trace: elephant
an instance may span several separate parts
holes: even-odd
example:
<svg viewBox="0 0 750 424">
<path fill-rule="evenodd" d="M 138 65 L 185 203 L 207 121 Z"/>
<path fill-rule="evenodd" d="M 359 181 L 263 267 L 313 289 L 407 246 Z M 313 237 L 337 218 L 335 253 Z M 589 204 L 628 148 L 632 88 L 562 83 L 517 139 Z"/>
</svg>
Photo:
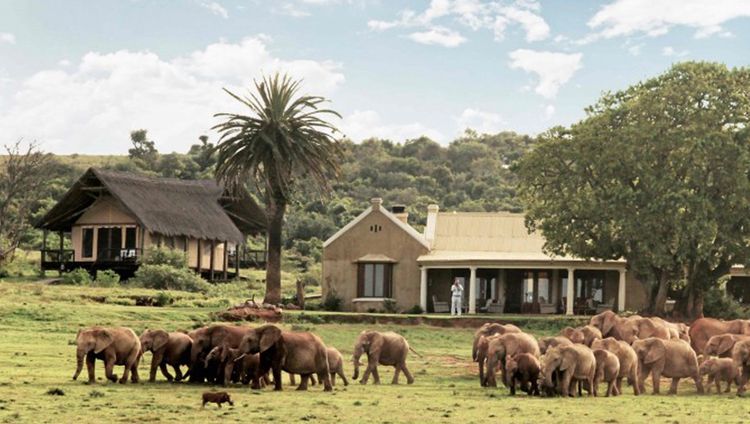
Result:
<svg viewBox="0 0 750 424">
<path fill-rule="evenodd" d="M 740 335 L 750 335 L 750 320 L 742 320 L 738 319 L 730 321 L 724 321 L 711 318 L 699 318 L 691 324 L 690 329 L 689 336 L 691 340 L 690 343 L 696 353 L 700 354 L 704 353 L 704 348 L 709 339 L 713 336 L 728 333 Z"/>
<path fill-rule="evenodd" d="M 193 341 L 190 357 L 191 368 L 190 379 L 191 382 L 202 382 L 206 377 L 213 383 L 216 372 L 206 372 L 205 367 L 205 356 L 215 347 L 225 344 L 230 347 L 237 348 L 245 335 L 252 329 L 250 327 L 236 326 L 232 326 L 221 324 L 217 324 L 199 328 L 189 332 L 188 335 Z"/>
<path fill-rule="evenodd" d="M 82 370 L 83 363 L 85 358 L 87 368 L 89 385 L 95 383 L 95 359 L 102 359 L 105 364 L 105 376 L 111 381 L 117 381 L 117 377 L 113 372 L 113 366 L 118 365 L 124 365 L 124 372 L 118 383 L 124 384 L 128 380 L 129 372 L 133 383 L 139 383 L 138 368 L 141 350 L 140 340 L 132 329 L 124 327 L 105 327 L 96 326 L 79 330 L 76 339 L 77 350 L 76 354 L 77 362 L 76 370 L 72 378 L 76 381 Z"/>
<path fill-rule="evenodd" d="M 667 340 L 671 338 L 671 334 L 669 330 L 657 320 L 635 316 L 624 318 L 620 317 L 611 311 L 605 311 L 591 318 L 589 325 L 598 328 L 601 332 L 603 337 L 611 336 L 619 340 L 623 340 L 631 344 L 636 340 L 652 337 L 660 338 Z"/>
<path fill-rule="evenodd" d="M 695 382 L 696 387 L 699 394 L 703 394 L 703 387 L 698 368 L 698 362 L 696 354 L 686 341 L 679 339 L 666 340 L 652 337 L 637 340 L 631 345 L 638 357 L 640 374 L 639 379 L 639 389 L 643 394 L 645 379 L 651 374 L 654 394 L 659 394 L 659 383 L 662 375 L 673 379 L 669 394 L 676 394 L 680 378 L 692 378 Z"/>
<path fill-rule="evenodd" d="M 596 362 L 596 372 L 593 383 L 594 396 L 598 396 L 598 384 L 603 381 L 607 383 L 606 397 L 620 395 L 616 384 L 620 370 L 620 363 L 618 357 L 614 354 L 604 349 L 594 349 L 593 351 Z"/>
<path fill-rule="evenodd" d="M 302 375 L 300 384 L 296 390 L 307 390 L 310 375 L 317 374 L 319 381 L 323 383 L 325 391 L 332 391 L 329 366 L 328 367 L 327 349 L 320 337 L 308 332 L 286 332 L 273 325 L 268 324 L 248 330 L 246 335 L 242 339 L 238 349 L 245 354 L 254 354 L 259 353 L 260 362 L 259 375 L 266 374 L 270 369 L 273 374 L 274 390 L 278 391 L 282 390 L 282 384 L 281 371 Z"/>
<path fill-rule="evenodd" d="M 577 328 L 582 332 L 584 336 L 584 340 L 583 342 L 586 346 L 591 347 L 592 343 L 596 340 L 603 338 L 601 331 L 596 327 L 589 325 L 588 325 Z"/>
<path fill-rule="evenodd" d="M 230 382 L 241 382 L 245 384 L 252 382 L 252 389 L 260 389 L 268 380 L 266 375 L 260 375 L 259 372 L 260 359 L 258 354 L 242 354 L 238 348 L 232 348 L 225 344 L 213 348 L 205 358 L 205 368 L 210 369 L 210 362 L 217 362 L 217 371 L 223 375 L 217 380 L 222 381 L 225 387 Z"/>
<path fill-rule="evenodd" d="M 570 339 L 563 336 L 553 336 L 551 337 L 543 337 L 538 340 L 538 344 L 541 354 L 545 354 L 547 350 L 553 347 L 564 345 L 570 345 L 574 343 Z"/>
<path fill-rule="evenodd" d="M 620 365 L 617 381 L 617 389 L 618 393 L 622 394 L 622 379 L 627 378 L 629 384 L 633 387 L 634 395 L 640 395 L 638 357 L 632 347 L 626 342 L 618 340 L 612 337 L 596 340 L 592 344 L 591 349 L 604 349 L 615 354 L 618 358 Z"/>
<path fill-rule="evenodd" d="M 731 357 L 733 348 L 736 343 L 743 340 L 750 340 L 750 336 L 739 335 L 727 333 L 710 337 L 704 347 L 703 354 L 707 356 Z"/>
<path fill-rule="evenodd" d="M 518 333 L 522 332 L 520 328 L 511 324 L 485 323 L 475 332 L 474 337 L 472 351 L 472 357 L 473 361 L 478 363 L 479 369 L 480 382 L 484 383 L 484 370 L 486 359 L 487 337 L 497 334 L 502 335 L 508 333 Z"/>
<path fill-rule="evenodd" d="M 330 372 L 331 381 L 331 385 L 335 387 L 335 381 L 336 375 L 340 376 L 345 386 L 348 386 L 348 381 L 345 374 L 343 370 L 343 357 L 337 349 L 333 347 L 328 347 L 327 350 L 328 363 Z"/>
<path fill-rule="evenodd" d="M 560 331 L 559 335 L 563 337 L 568 338 L 571 342 L 580 344 L 584 344 L 585 336 L 583 332 L 579 329 L 571 327 L 565 327 Z"/>
<path fill-rule="evenodd" d="M 706 393 L 710 393 L 712 384 L 716 385 L 717 393 L 721 393 L 721 382 L 726 381 L 727 385 L 725 393 L 731 392 L 731 385 L 733 381 L 739 386 L 741 383 L 739 369 L 732 358 L 708 358 L 699 366 L 699 372 L 701 376 L 708 375 L 706 384 Z"/>
<path fill-rule="evenodd" d="M 190 372 L 190 356 L 192 345 L 192 340 L 187 334 L 180 332 L 169 332 L 159 329 L 152 330 L 148 329 L 140 335 L 141 350 L 141 354 L 149 351 L 152 352 L 152 360 L 150 368 L 149 382 L 155 382 L 157 366 L 161 371 L 163 376 L 169 381 L 173 381 L 173 378 L 167 369 L 167 365 L 172 366 L 175 372 L 174 380 L 179 381 L 188 376 Z M 180 369 L 182 365 L 188 365 L 188 371 L 183 375 Z"/>
<path fill-rule="evenodd" d="M 525 391 L 528 395 L 539 395 L 540 393 L 538 385 L 538 381 L 541 368 L 540 362 L 536 356 L 528 353 L 520 353 L 512 356 L 507 356 L 505 361 L 506 367 L 506 385 L 509 386 L 511 395 L 515 395 L 516 382 L 520 383 L 521 390 Z"/>
<path fill-rule="evenodd" d="M 743 340 L 736 343 L 732 350 L 732 359 L 740 372 L 737 394 L 739 395 L 744 394 L 746 385 L 749 377 L 750 377 L 750 340 Z"/>
<path fill-rule="evenodd" d="M 557 370 L 559 373 L 559 388 L 562 396 L 567 397 L 571 394 L 571 390 L 576 381 L 586 383 L 589 392 L 589 396 L 593 395 L 594 380 L 596 373 L 596 359 L 592 350 L 586 346 L 581 344 L 574 344 L 560 346 L 548 349 L 547 353 L 542 358 L 542 374 L 545 388 L 552 388 L 556 386 L 553 376 Z"/>
<path fill-rule="evenodd" d="M 353 379 L 357 380 L 359 376 L 360 359 L 363 354 L 367 355 L 368 363 L 360 382 L 362 384 L 366 384 L 371 373 L 373 377 L 375 385 L 380 383 L 377 367 L 379 365 L 394 366 L 395 370 L 394 375 L 392 380 L 392 384 L 398 384 L 399 374 L 402 370 L 407 379 L 407 384 L 413 384 L 414 378 L 406 366 L 406 360 L 409 350 L 417 354 L 409 345 L 406 339 L 402 336 L 393 332 L 381 332 L 370 330 L 365 330 L 360 333 L 355 343 L 353 356 L 354 370 Z"/>
<path fill-rule="evenodd" d="M 690 344 L 690 340 L 689 331 L 690 327 L 683 323 L 673 323 L 665 320 L 659 317 L 651 317 L 651 319 L 658 323 L 667 328 L 670 333 L 670 338 L 680 339 L 684 340 Z"/>
<path fill-rule="evenodd" d="M 505 384 L 505 359 L 508 355 L 512 356 L 516 354 L 525 353 L 529 353 L 536 357 L 540 357 L 540 352 L 538 344 L 534 337 L 525 333 L 506 333 L 508 334 L 492 336 L 489 341 L 487 359 L 487 369 L 485 375 L 485 386 L 489 386 L 496 387 L 496 371 L 499 364 L 503 377 L 503 381 Z"/>
</svg>

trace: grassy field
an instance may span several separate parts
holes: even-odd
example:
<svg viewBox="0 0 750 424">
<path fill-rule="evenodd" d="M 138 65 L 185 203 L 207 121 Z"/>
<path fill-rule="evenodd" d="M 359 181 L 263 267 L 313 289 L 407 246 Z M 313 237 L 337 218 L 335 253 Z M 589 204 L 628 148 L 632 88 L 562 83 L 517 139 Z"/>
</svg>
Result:
<svg viewBox="0 0 750 424">
<path fill-rule="evenodd" d="M 139 332 L 146 328 L 189 329 L 209 322 L 209 315 L 234 295 L 215 298 L 186 293 L 172 293 L 179 301 L 169 308 L 131 306 L 127 296 L 156 294 L 151 290 L 62 287 L 20 282 L 2 282 L 0 286 L 0 422 L 68 423 L 119 422 L 201 422 L 220 419 L 225 422 L 277 421 L 282 422 L 459 422 L 463 423 L 496 421 L 545 423 L 550 422 L 597 422 L 620 423 L 648 421 L 654 423 L 746 422 L 750 409 L 750 400 L 724 395 L 697 396 L 691 384 L 681 384 L 679 396 L 633 396 L 631 391 L 618 398 L 549 399 L 508 396 L 506 389 L 483 389 L 478 386 L 475 364 L 470 362 L 470 349 L 473 330 L 415 326 L 386 326 L 405 335 L 422 357 L 410 356 L 409 365 L 417 380 L 414 385 L 337 385 L 333 393 L 324 393 L 318 385 L 307 392 L 297 392 L 287 385 L 281 394 L 269 390 L 253 391 L 243 386 L 229 387 L 236 406 L 217 409 L 215 405 L 200 409 L 200 394 L 211 387 L 163 382 L 120 385 L 102 381 L 104 365 L 97 363 L 98 384 L 91 386 L 70 380 L 75 367 L 74 341 L 77 328 L 95 324 L 128 326 Z M 349 357 L 355 337 L 366 325 L 314 324 L 299 321 L 285 324 L 289 329 L 314 331 Z M 554 321 L 546 320 L 536 334 L 555 332 Z M 149 353 L 141 364 L 141 376 L 146 375 L 150 357 Z M 389 383 L 392 370 L 381 369 L 381 380 Z M 60 389 L 64 396 L 46 394 L 53 389 Z M 346 374 L 351 375 L 351 366 L 347 364 Z"/>
</svg>

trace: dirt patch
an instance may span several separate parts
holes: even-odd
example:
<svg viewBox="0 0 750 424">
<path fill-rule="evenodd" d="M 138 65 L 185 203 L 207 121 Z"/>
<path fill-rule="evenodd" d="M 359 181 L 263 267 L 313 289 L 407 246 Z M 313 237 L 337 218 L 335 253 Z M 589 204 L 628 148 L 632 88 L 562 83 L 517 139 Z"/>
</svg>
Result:
<svg viewBox="0 0 750 424">
<path fill-rule="evenodd" d="M 262 304 L 257 303 L 251 300 L 239 305 L 234 306 L 216 314 L 216 318 L 223 321 L 253 321 L 278 322 L 282 321 L 282 309 L 274 305 Z"/>
</svg>

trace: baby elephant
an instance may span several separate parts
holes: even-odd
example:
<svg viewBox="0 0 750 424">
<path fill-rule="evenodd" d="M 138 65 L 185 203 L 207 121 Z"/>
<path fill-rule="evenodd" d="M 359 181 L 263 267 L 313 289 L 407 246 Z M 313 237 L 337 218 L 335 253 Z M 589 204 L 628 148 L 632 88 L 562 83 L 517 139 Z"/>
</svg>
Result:
<svg viewBox="0 0 750 424">
<path fill-rule="evenodd" d="M 206 403 L 216 403 L 220 409 L 222 404 L 223 403 L 229 403 L 232 407 L 234 404 L 232 400 L 231 401 L 230 395 L 226 392 L 204 392 L 202 396 L 203 401 L 202 402 L 202 407 L 205 407 Z"/>
<path fill-rule="evenodd" d="M 331 382 L 332 386 L 336 385 L 335 384 L 336 375 L 340 376 L 345 386 L 348 386 L 348 381 L 344 373 L 343 368 L 343 357 L 337 349 L 333 347 L 327 347 L 327 353 Z"/>
<path fill-rule="evenodd" d="M 520 383 L 520 389 L 530 395 L 540 395 L 538 381 L 541 368 L 540 362 L 534 355 L 527 353 L 518 353 L 512 356 L 507 355 L 505 360 L 506 374 L 506 383 L 510 388 L 510 394 L 515 396 L 516 382 Z"/>
<path fill-rule="evenodd" d="M 739 387 L 740 381 L 738 368 L 732 358 L 709 358 L 700 365 L 699 370 L 701 376 L 708 375 L 706 390 L 707 393 L 710 393 L 712 383 L 715 382 L 717 393 L 721 393 L 721 381 L 726 381 L 727 385 L 725 393 L 731 392 L 730 391 L 733 380 Z"/>
<path fill-rule="evenodd" d="M 595 349 L 593 352 L 596 359 L 596 373 L 594 379 L 594 395 L 597 396 L 597 391 L 599 383 L 603 381 L 607 383 L 606 397 L 615 396 L 620 394 L 616 384 L 620 370 L 620 361 L 616 355 L 604 349 Z"/>
</svg>

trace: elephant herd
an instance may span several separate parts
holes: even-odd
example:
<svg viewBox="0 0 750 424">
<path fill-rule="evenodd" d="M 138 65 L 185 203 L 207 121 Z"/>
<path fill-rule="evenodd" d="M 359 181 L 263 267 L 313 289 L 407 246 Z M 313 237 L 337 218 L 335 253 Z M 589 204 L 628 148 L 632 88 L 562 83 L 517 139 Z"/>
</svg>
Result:
<svg viewBox="0 0 750 424">
<path fill-rule="evenodd" d="M 129 378 L 134 384 L 139 382 L 138 365 L 145 352 L 151 352 L 152 360 L 150 365 L 149 382 L 156 381 L 157 367 L 168 381 L 207 382 L 226 385 L 232 383 L 252 384 L 254 390 L 273 383 L 275 390 L 282 390 L 282 371 L 289 374 L 291 384 L 295 385 L 295 374 L 302 376 L 297 390 L 306 390 L 309 384 L 316 384 L 315 376 L 327 391 L 331 391 L 337 375 L 348 385 L 343 369 L 343 357 L 337 348 L 326 346 L 320 337 L 310 332 L 289 332 L 272 325 L 253 327 L 216 324 L 199 328 L 189 332 L 169 332 L 158 329 L 146 329 L 139 338 L 132 329 L 121 327 L 92 327 L 79 330 L 76 339 L 77 366 L 73 379 L 77 379 L 86 363 L 89 383 L 95 383 L 95 360 L 104 361 L 106 378 L 113 382 L 119 380 L 113 371 L 115 365 L 125 367 L 119 382 L 126 383 Z M 402 371 L 410 385 L 415 380 L 406 365 L 406 358 L 411 348 L 403 337 L 395 333 L 365 330 L 359 335 L 355 343 L 353 359 L 355 381 L 359 376 L 360 358 L 366 354 L 368 362 L 360 383 L 366 384 L 371 374 L 375 383 L 379 383 L 378 365 L 392 366 L 396 369 L 392 383 L 397 384 Z M 174 376 L 170 373 L 168 367 L 173 368 Z M 186 367 L 184 374 L 181 367 Z"/>
<path fill-rule="evenodd" d="M 676 394 L 680 378 L 693 379 L 698 393 L 704 393 L 703 376 L 707 376 L 708 393 L 712 384 L 721 392 L 721 382 L 727 382 L 724 392 L 730 392 L 732 382 L 736 384 L 738 394 L 744 393 L 750 370 L 750 320 L 723 321 L 710 318 L 699 318 L 690 326 L 668 322 L 660 318 L 647 318 L 639 316 L 621 317 L 608 310 L 591 318 L 589 324 L 578 328 L 566 327 L 556 336 L 537 339 L 511 324 L 486 323 L 475 332 L 472 353 L 473 360 L 478 363 L 480 385 L 496 387 L 496 375 L 500 372 L 503 384 L 509 388 L 511 395 L 515 394 L 517 386 L 530 395 L 565 396 L 581 395 L 584 388 L 590 395 L 597 396 L 600 383 L 607 383 L 606 396 L 615 396 L 622 393 L 622 381 L 626 379 L 636 396 L 645 392 L 644 382 L 651 375 L 654 394 L 659 394 L 661 377 L 672 379 L 669 394 Z"/>
</svg>

